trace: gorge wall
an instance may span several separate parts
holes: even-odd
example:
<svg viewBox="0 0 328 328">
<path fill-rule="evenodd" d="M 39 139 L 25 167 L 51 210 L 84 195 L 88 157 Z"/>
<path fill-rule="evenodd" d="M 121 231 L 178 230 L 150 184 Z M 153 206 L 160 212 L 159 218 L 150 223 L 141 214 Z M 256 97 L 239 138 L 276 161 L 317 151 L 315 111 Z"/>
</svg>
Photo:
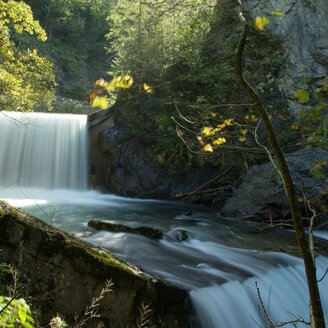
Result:
<svg viewBox="0 0 328 328">
<path fill-rule="evenodd" d="M 270 22 L 269 27 L 273 34 L 281 38 L 284 43 L 286 55 L 286 65 L 284 70 L 281 74 L 281 78 L 280 85 L 283 92 L 289 101 L 289 106 L 296 111 L 300 108 L 300 104 L 295 101 L 296 97 L 296 83 L 313 84 L 318 84 L 318 86 L 328 83 L 328 26 L 327 22 L 328 12 L 328 4 L 326 0 L 269 0 L 265 1 L 257 0 L 250 0 L 246 2 L 246 8 L 250 11 L 253 16 L 267 16 Z M 281 17 L 276 17 L 271 13 L 276 11 L 284 15 Z"/>
</svg>

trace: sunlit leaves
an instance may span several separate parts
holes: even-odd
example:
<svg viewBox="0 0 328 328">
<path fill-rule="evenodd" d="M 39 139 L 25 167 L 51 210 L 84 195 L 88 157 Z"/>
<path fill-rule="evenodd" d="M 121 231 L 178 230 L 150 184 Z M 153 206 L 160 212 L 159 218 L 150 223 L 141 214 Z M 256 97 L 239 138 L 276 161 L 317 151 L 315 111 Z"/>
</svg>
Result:
<svg viewBox="0 0 328 328">
<path fill-rule="evenodd" d="M 101 109 L 106 109 L 113 105 L 117 98 L 115 94 L 119 89 L 129 89 L 133 86 L 134 80 L 132 76 L 126 74 L 115 77 L 109 81 L 105 81 L 104 79 L 100 79 L 95 82 L 95 87 L 99 87 L 104 88 L 90 92 L 88 96 L 90 105 L 93 107 L 97 107 Z"/>
<path fill-rule="evenodd" d="M 141 85 L 140 83 L 139 89 L 144 92 L 148 94 L 152 94 L 154 93 L 154 89 L 150 87 L 147 83 L 142 83 Z"/>
<path fill-rule="evenodd" d="M 276 17 L 282 17 L 283 15 L 283 13 L 278 11 L 273 11 L 271 14 Z"/>
<path fill-rule="evenodd" d="M 24 2 L 11 0 L 5 1 L 0 0 L 0 21 L 1 31 L 6 30 L 10 25 L 14 28 L 17 33 L 22 34 L 24 31 L 32 35 L 35 33 L 40 40 L 45 41 L 47 38 L 45 31 L 41 27 L 38 21 L 33 20 L 33 14 L 31 8 L 26 4 Z"/>
<path fill-rule="evenodd" d="M 6 308 L 0 313 L 0 327 L 15 327 L 34 328 L 34 322 L 31 311 L 28 304 L 26 303 L 24 299 L 17 299 L 11 300 L 10 297 L 6 297 L 0 296 L 0 309 Z M 8 304 L 11 301 L 9 305 Z"/>
<path fill-rule="evenodd" d="M 269 21 L 267 17 L 265 16 L 257 16 L 255 19 L 254 23 L 254 27 L 257 31 L 262 32 L 263 32 L 265 28 L 269 23 Z"/>
<path fill-rule="evenodd" d="M 92 103 L 92 107 L 97 107 L 101 109 L 107 109 L 109 106 L 110 101 L 109 100 L 106 96 L 97 96 L 93 99 Z"/>
<path fill-rule="evenodd" d="M 95 82 L 95 86 L 99 86 L 104 88 L 105 89 L 110 92 L 114 92 L 118 89 L 127 89 L 131 88 L 134 82 L 133 77 L 129 75 L 123 75 L 115 77 L 113 79 L 109 81 L 105 81 L 104 79 L 100 79 Z"/>
<path fill-rule="evenodd" d="M 202 147 L 202 151 L 205 152 L 211 153 L 213 152 L 213 148 L 211 144 L 207 144 Z"/>
<path fill-rule="evenodd" d="M 204 127 L 201 132 L 201 134 L 205 136 L 205 137 L 209 137 L 215 135 L 216 131 L 216 130 L 210 127 Z"/>
<path fill-rule="evenodd" d="M 25 49 L 20 45 L 18 48 L 13 40 L 13 35 L 26 33 L 35 36 L 42 41 L 46 40 L 46 36 L 45 32 L 40 26 L 38 22 L 33 19 L 33 15 L 30 7 L 23 2 L 10 0 L 6 1 L 0 0 L 0 110 L 18 110 L 31 111 L 42 106 L 50 109 L 51 103 L 55 94 L 55 79 L 53 66 L 46 58 L 39 56 L 36 50 L 30 49 Z"/>
<path fill-rule="evenodd" d="M 106 89 L 111 92 L 115 92 L 118 89 L 127 89 L 131 88 L 134 82 L 132 76 L 128 75 L 120 75 L 122 76 L 115 77 L 109 82 L 107 86 L 105 86 Z"/>
<path fill-rule="evenodd" d="M 224 121 L 224 125 L 227 126 L 232 126 L 234 124 L 234 120 L 230 118 L 229 119 L 225 119 Z"/>
<path fill-rule="evenodd" d="M 309 101 L 310 99 L 310 95 L 308 91 L 303 89 L 298 89 L 297 92 L 296 97 L 297 95 L 297 100 L 301 103 L 305 103 Z"/>
<path fill-rule="evenodd" d="M 226 143 L 226 138 L 224 137 L 220 137 L 216 139 L 212 142 L 213 145 L 218 146 L 222 144 Z"/>
</svg>

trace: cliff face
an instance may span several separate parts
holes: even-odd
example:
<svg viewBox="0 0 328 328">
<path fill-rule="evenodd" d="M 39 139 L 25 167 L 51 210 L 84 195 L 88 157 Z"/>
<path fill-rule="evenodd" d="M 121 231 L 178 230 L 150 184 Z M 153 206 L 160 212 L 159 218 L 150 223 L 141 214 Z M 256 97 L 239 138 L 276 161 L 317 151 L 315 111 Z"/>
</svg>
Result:
<svg viewBox="0 0 328 328">
<path fill-rule="evenodd" d="M 328 83 L 328 26 L 327 22 L 328 12 L 328 4 L 327 0 L 251 0 L 246 3 L 246 8 L 250 11 L 253 16 L 267 16 L 270 22 L 269 27 L 273 34 L 281 38 L 285 42 L 286 60 L 286 68 L 282 74 L 281 86 L 288 99 L 291 101 L 290 105 L 296 108 L 296 104 L 292 101 L 295 97 L 295 84 L 300 82 L 302 83 L 306 79 L 311 83 Z M 281 12 L 283 16 L 278 18 L 271 14 L 275 11 Z"/>
</svg>

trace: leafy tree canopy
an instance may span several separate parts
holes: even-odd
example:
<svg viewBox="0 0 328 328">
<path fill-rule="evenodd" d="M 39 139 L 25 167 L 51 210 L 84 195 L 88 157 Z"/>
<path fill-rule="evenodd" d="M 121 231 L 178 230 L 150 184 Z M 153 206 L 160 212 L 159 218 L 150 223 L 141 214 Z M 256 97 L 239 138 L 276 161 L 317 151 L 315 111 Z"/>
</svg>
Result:
<svg viewBox="0 0 328 328">
<path fill-rule="evenodd" d="M 46 34 L 37 21 L 33 20 L 33 15 L 30 7 L 23 2 L 11 0 L 5 1 L 0 0 L 0 110 L 17 110 L 28 111 L 36 109 L 39 106 L 50 106 L 54 93 L 55 82 L 52 64 L 46 58 L 39 56 L 37 50 L 26 47 L 22 47 L 18 41 L 20 36 L 29 35 L 33 35 L 43 42 L 47 39 Z"/>
</svg>

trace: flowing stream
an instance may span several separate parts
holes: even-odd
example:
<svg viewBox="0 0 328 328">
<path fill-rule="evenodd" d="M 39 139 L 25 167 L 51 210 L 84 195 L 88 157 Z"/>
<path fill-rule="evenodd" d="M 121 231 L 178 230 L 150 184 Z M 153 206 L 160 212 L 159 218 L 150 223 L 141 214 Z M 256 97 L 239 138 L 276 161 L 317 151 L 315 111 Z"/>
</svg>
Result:
<svg viewBox="0 0 328 328">
<path fill-rule="evenodd" d="M 195 327 L 212 328 L 267 327 L 260 300 L 274 322 L 290 321 L 300 317 L 308 322 L 308 296 L 302 260 L 298 258 L 293 233 L 279 228 L 265 229 L 259 224 L 248 224 L 225 218 L 216 212 L 209 209 L 176 202 L 130 199 L 91 191 L 86 189 L 86 153 L 86 117 L 77 115 L 7 113 L 1 112 L 0 117 L 0 197 L 46 221 L 74 234 L 91 243 L 109 250 L 114 254 L 148 272 L 178 286 L 189 290 L 195 313 L 191 325 Z M 97 232 L 86 225 L 90 219 L 99 219 L 114 223 L 120 223 L 135 227 L 145 225 L 162 229 L 165 235 L 163 240 L 157 241 L 138 235 L 123 233 Z M 327 247 L 322 247 L 317 258 L 318 277 L 323 276 L 328 266 Z M 319 283 L 325 312 L 328 321 L 328 276 Z M 323 239 L 322 244 L 328 243 Z"/>
</svg>

